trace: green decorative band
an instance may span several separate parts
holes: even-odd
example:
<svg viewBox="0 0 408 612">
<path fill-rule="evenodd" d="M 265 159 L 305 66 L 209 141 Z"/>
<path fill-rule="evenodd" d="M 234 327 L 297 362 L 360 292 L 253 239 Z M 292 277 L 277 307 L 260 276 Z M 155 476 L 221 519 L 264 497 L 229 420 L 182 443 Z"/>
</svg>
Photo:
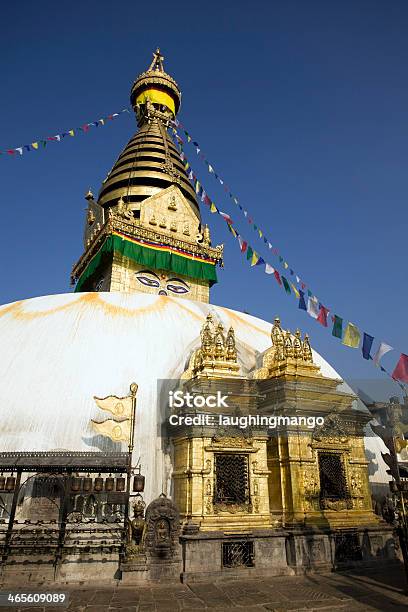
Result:
<svg viewBox="0 0 408 612">
<path fill-rule="evenodd" d="M 112 254 L 118 253 L 142 265 L 158 270 L 167 270 L 185 276 L 192 278 L 209 281 L 210 286 L 217 282 L 217 277 L 215 267 L 215 263 L 194 258 L 190 255 L 183 255 L 177 254 L 168 250 L 164 250 L 158 245 L 150 247 L 132 240 L 126 239 L 116 234 L 107 237 L 101 248 L 91 260 L 79 278 L 76 284 L 75 292 L 80 292 L 87 283 L 92 278 Z"/>
</svg>

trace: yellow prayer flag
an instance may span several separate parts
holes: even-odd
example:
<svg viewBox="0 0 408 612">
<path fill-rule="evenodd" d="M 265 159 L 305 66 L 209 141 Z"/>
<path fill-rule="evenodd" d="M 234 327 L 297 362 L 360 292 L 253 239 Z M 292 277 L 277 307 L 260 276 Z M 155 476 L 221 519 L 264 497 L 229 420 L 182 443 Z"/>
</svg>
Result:
<svg viewBox="0 0 408 612">
<path fill-rule="evenodd" d="M 251 260 L 251 266 L 252 266 L 256 265 L 259 260 L 259 256 L 254 250 Z"/>
<path fill-rule="evenodd" d="M 287 269 L 289 267 L 287 263 L 288 262 L 284 262 L 284 268 Z"/>
<path fill-rule="evenodd" d="M 262 237 L 263 235 L 262 231 L 259 229 L 258 228 L 259 237 Z"/>
<path fill-rule="evenodd" d="M 68 132 L 70 136 L 74 136 L 74 130 L 69 130 L 69 132 Z"/>
<path fill-rule="evenodd" d="M 348 323 L 345 332 L 344 337 L 342 343 L 347 346 L 354 348 L 358 348 L 359 347 L 361 335 L 359 329 L 354 325 L 352 323 Z"/>
<path fill-rule="evenodd" d="M 112 419 L 109 419 L 103 422 L 99 422 L 91 420 L 94 430 L 100 434 L 108 437 L 114 441 L 118 442 L 120 441 L 124 441 L 128 442 L 130 438 L 130 420 L 128 419 L 118 422 Z"/>
<path fill-rule="evenodd" d="M 114 415 L 116 417 L 122 417 L 131 418 L 132 412 L 132 396 L 123 397 L 123 398 L 115 396 L 107 396 L 109 397 L 102 398 L 94 397 L 95 402 L 100 409 L 107 411 Z"/>
<path fill-rule="evenodd" d="M 213 213 L 218 212 L 217 208 L 216 207 L 212 201 L 210 208 L 210 212 Z"/>
<path fill-rule="evenodd" d="M 33 144 L 32 142 L 32 146 L 34 149 L 38 149 L 38 142 L 34 142 Z"/>
<path fill-rule="evenodd" d="M 293 283 L 290 283 L 291 286 L 296 297 L 297 299 L 298 297 L 299 300 L 300 296 L 299 292 Z"/>
</svg>

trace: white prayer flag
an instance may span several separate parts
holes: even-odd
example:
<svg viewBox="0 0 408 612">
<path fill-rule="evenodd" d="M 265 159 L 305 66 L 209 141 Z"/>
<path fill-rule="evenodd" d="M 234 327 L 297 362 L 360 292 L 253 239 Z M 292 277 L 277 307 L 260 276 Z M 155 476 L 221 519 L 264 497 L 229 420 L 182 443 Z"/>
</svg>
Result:
<svg viewBox="0 0 408 612">
<path fill-rule="evenodd" d="M 385 354 L 390 351 L 394 348 L 382 341 L 373 359 L 374 365 L 378 366 L 380 361 Z"/>
<path fill-rule="evenodd" d="M 317 319 L 319 314 L 319 301 L 314 297 L 309 297 L 307 309 L 308 314 L 313 318 Z"/>
<path fill-rule="evenodd" d="M 266 263 L 265 266 L 265 273 L 268 274 L 273 274 L 275 270 L 269 263 Z"/>
</svg>

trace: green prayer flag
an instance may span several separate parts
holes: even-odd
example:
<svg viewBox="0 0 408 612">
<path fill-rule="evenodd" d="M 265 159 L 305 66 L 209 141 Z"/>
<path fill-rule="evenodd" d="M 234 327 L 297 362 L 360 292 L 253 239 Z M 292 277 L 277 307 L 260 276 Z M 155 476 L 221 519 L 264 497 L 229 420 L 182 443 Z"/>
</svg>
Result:
<svg viewBox="0 0 408 612">
<path fill-rule="evenodd" d="M 253 253 L 253 249 L 249 246 L 248 245 L 247 252 L 247 260 L 251 260 L 252 258 Z"/>
<path fill-rule="evenodd" d="M 282 275 L 281 276 L 281 277 L 286 293 L 291 294 L 291 290 L 288 282 L 286 278 Z"/>
<path fill-rule="evenodd" d="M 340 316 L 334 315 L 334 319 L 332 333 L 333 336 L 341 339 L 342 337 L 342 330 L 343 320 Z"/>
</svg>

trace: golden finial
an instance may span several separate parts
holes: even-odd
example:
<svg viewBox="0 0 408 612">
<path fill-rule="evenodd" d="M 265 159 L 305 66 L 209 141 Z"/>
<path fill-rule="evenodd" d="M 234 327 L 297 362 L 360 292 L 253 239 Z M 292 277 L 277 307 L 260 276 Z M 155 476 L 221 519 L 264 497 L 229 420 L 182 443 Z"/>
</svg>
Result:
<svg viewBox="0 0 408 612">
<path fill-rule="evenodd" d="M 287 330 L 285 337 L 284 345 L 285 347 L 285 354 L 286 358 L 290 358 L 293 357 L 293 347 L 291 338 L 291 334 L 289 330 Z"/>
<path fill-rule="evenodd" d="M 312 352 L 311 348 L 308 334 L 305 334 L 305 337 L 303 343 L 303 359 L 307 362 L 313 363 L 313 360 Z"/>
<path fill-rule="evenodd" d="M 94 196 L 91 190 L 91 188 L 89 188 L 87 193 L 85 195 L 85 199 L 89 201 L 89 200 L 93 200 L 94 198 Z"/>
<path fill-rule="evenodd" d="M 157 48 L 155 52 L 153 54 L 153 60 L 148 70 L 148 71 L 152 71 L 154 70 L 162 72 L 164 72 L 163 61 L 164 61 L 164 57 L 165 56 L 161 55 L 160 48 Z"/>
<path fill-rule="evenodd" d="M 299 329 L 297 329 L 295 333 L 295 337 L 293 341 L 293 355 L 295 359 L 298 359 L 302 357 L 302 350 L 301 333 Z"/>
</svg>

